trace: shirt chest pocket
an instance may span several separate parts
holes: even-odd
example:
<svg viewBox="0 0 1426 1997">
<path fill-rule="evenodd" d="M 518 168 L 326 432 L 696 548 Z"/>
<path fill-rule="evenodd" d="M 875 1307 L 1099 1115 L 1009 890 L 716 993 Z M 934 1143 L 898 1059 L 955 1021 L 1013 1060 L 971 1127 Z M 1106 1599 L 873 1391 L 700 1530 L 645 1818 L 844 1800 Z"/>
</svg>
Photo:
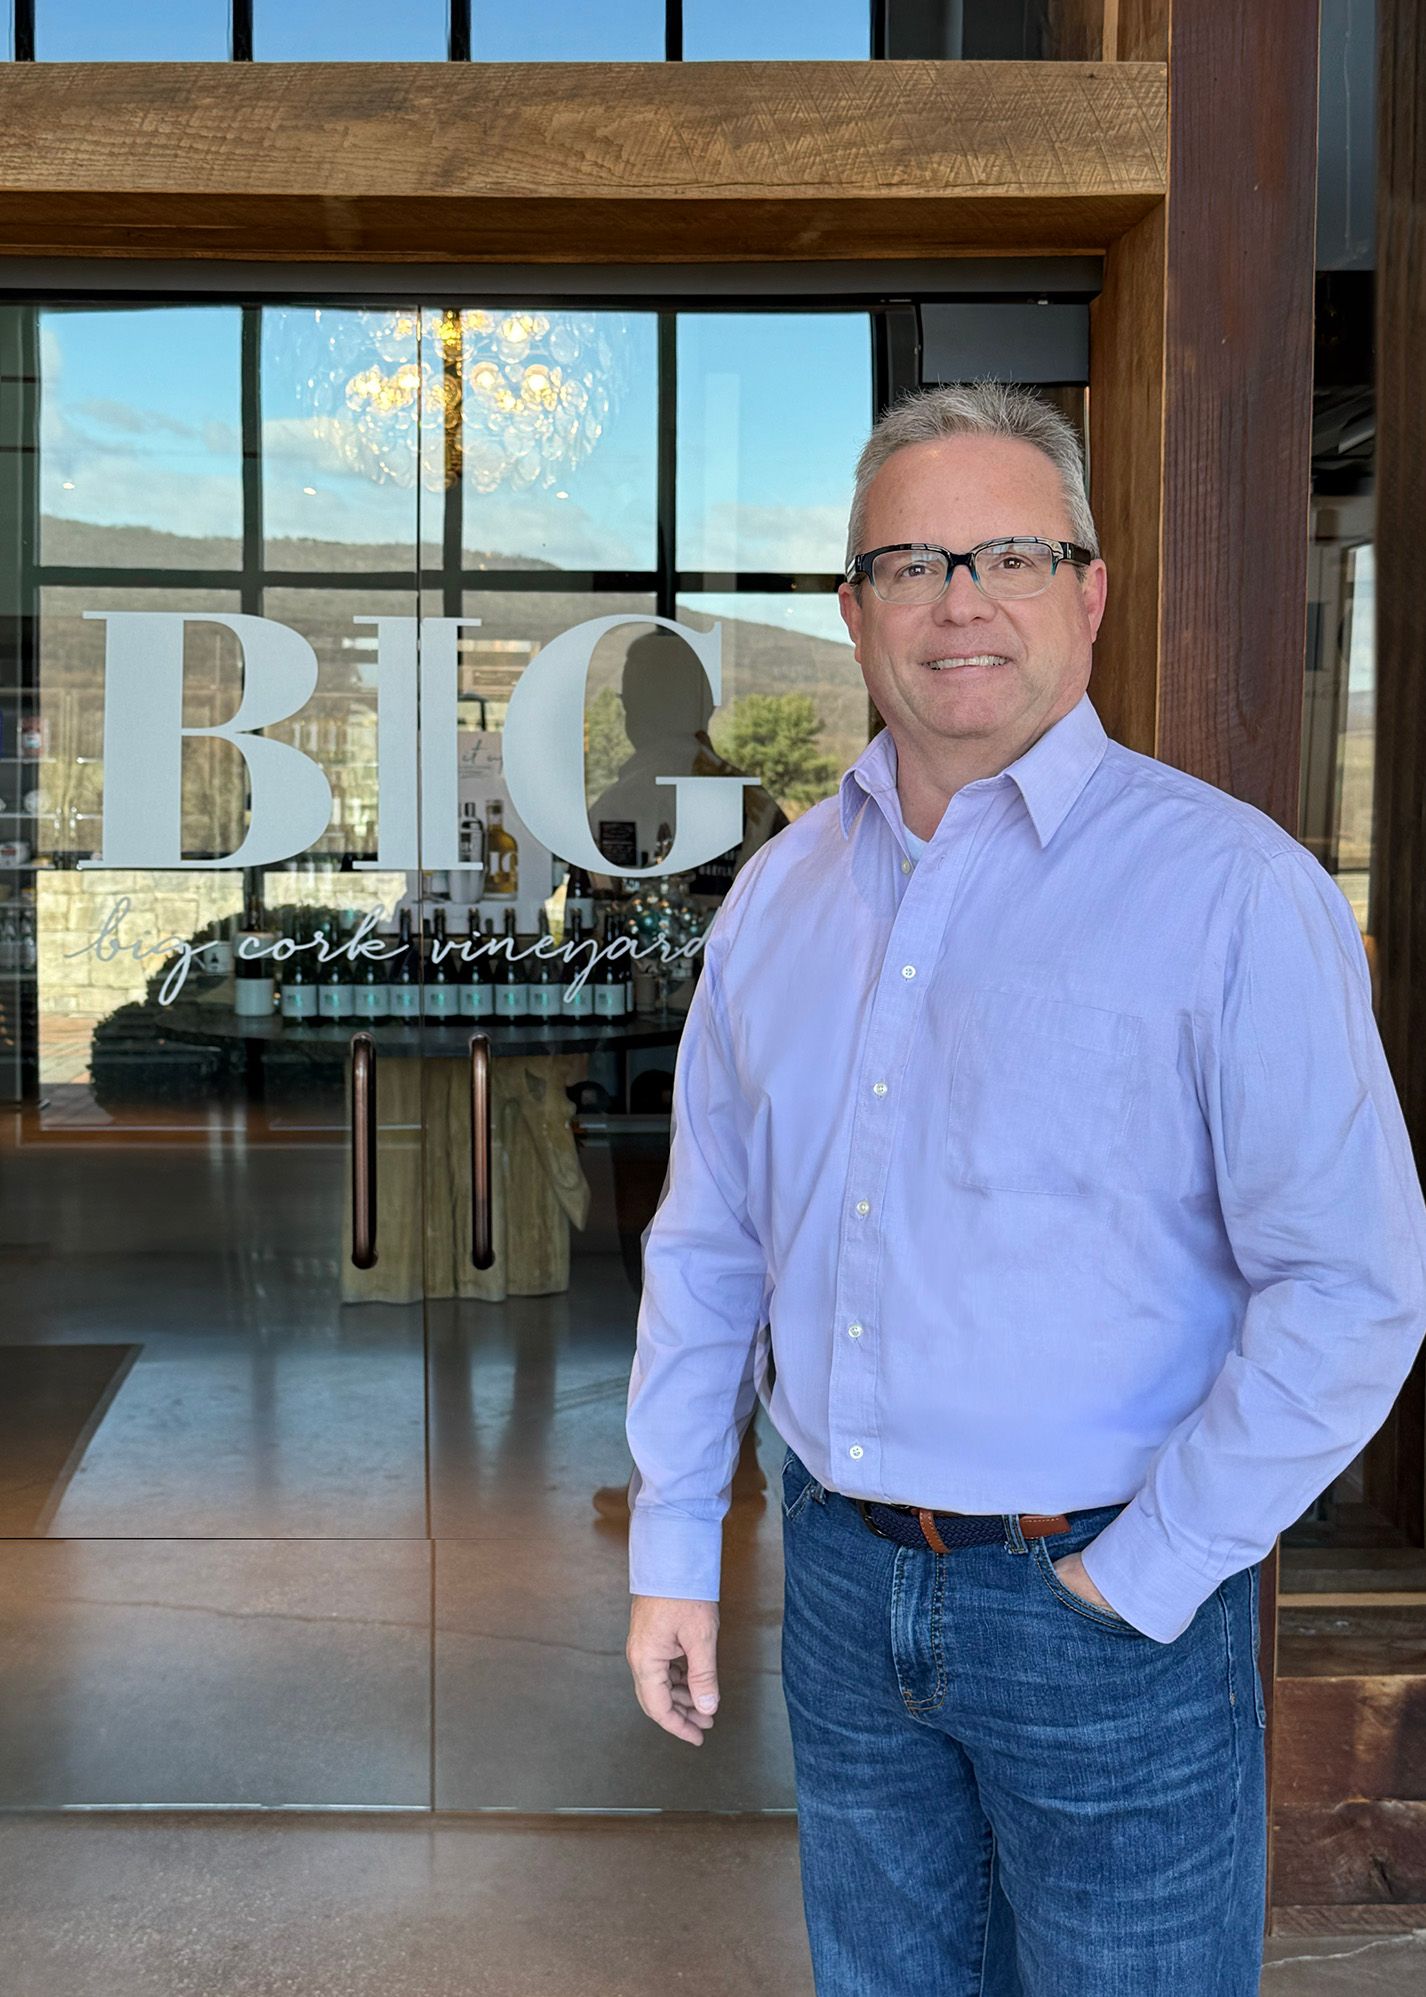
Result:
<svg viewBox="0 0 1426 1997">
<path fill-rule="evenodd" d="M 1129 1121 L 1142 1076 L 1141 1023 L 1138 1016 L 1025 990 L 980 987 L 966 995 L 953 1066 L 949 1110 L 949 1169 L 954 1184 L 992 1191 L 1072 1195 L 1110 1191 L 1122 1186 L 1128 1169 Z"/>
</svg>

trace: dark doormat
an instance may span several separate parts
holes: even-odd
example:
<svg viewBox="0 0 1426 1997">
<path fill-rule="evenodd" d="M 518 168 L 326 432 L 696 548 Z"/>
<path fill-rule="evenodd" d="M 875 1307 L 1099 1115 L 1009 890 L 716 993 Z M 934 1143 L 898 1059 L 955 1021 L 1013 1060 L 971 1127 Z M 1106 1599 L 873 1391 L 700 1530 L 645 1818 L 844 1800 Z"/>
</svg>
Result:
<svg viewBox="0 0 1426 1997">
<path fill-rule="evenodd" d="M 69 1482 L 141 1348 L 132 1344 L 74 1344 L 0 1345 L 0 1537 L 27 1537 L 46 1534 Z"/>
</svg>

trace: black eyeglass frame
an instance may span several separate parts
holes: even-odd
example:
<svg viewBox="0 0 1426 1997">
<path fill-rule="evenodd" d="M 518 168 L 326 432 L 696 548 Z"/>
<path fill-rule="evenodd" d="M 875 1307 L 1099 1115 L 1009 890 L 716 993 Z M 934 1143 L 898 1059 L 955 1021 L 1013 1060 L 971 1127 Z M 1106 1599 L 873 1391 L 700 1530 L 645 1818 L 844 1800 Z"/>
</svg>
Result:
<svg viewBox="0 0 1426 1997">
<path fill-rule="evenodd" d="M 1062 562 L 1075 567 L 1086 567 L 1097 559 L 1089 548 L 1072 542 L 1051 540 L 1042 536 L 997 536 L 961 554 L 929 543 L 891 544 L 858 554 L 846 565 L 845 580 L 852 587 L 864 577 L 882 602 L 871 574 L 871 566 L 881 554 L 891 552 L 938 554 L 946 559 L 947 568 L 941 591 L 913 607 L 925 607 L 945 594 L 958 567 L 966 565 L 977 589 L 991 601 L 1029 600 L 1049 587 Z M 1051 576 L 1042 589 L 1025 593 L 1019 597 L 995 597 L 985 590 L 975 565 L 975 557 L 990 549 L 1012 548 L 1018 542 L 1033 542 L 1050 550 L 1052 562 Z"/>
</svg>

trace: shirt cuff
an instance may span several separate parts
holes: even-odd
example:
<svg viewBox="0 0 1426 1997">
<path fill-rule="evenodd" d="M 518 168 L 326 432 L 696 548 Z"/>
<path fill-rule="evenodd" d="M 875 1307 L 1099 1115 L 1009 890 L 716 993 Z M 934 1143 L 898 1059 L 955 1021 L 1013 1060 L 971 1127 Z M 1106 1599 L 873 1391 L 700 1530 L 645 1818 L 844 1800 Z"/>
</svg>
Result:
<svg viewBox="0 0 1426 1997">
<path fill-rule="evenodd" d="M 629 1539 L 629 1593 L 681 1599 L 717 1601 L 719 1597 L 722 1538 L 722 1520 L 708 1522 L 635 1501 L 631 1511 Z"/>
<path fill-rule="evenodd" d="M 1173 1642 L 1188 1626 L 1200 1606 L 1215 1590 L 1221 1580 L 1188 1565 L 1166 1542 L 1161 1524 L 1147 1514 L 1136 1497 L 1081 1551 L 1082 1568 L 1117 1613 L 1144 1634 L 1161 1643 Z"/>
</svg>

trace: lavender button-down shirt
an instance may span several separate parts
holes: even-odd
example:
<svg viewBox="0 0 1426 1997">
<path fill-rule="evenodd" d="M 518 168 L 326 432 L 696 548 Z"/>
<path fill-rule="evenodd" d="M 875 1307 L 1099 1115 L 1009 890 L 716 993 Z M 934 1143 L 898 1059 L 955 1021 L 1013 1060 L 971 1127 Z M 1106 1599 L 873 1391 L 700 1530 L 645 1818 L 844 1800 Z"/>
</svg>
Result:
<svg viewBox="0 0 1426 1997">
<path fill-rule="evenodd" d="M 712 927 L 677 1061 L 670 1175 L 645 1241 L 645 1281 L 628 1402 L 632 1593 L 717 1599 L 722 1525 L 742 1433 L 760 1396 L 777 1430 L 826 1487 L 851 1495 L 974 1513 L 1052 1512 L 1128 1502 L 1084 1553 L 1085 1570 L 1116 1611 L 1154 1640 L 1174 1640 L 1222 1579 L 1261 1558 L 1384 1421 L 1426 1330 L 1426 1204 L 1373 1014 L 1365 949 L 1350 905 L 1317 860 L 1257 808 L 1109 739 L 1087 694 L 1006 770 L 959 789 L 918 862 L 908 857 L 890 735 L 879 734 L 828 798 L 763 847 L 738 875 Z"/>
</svg>

